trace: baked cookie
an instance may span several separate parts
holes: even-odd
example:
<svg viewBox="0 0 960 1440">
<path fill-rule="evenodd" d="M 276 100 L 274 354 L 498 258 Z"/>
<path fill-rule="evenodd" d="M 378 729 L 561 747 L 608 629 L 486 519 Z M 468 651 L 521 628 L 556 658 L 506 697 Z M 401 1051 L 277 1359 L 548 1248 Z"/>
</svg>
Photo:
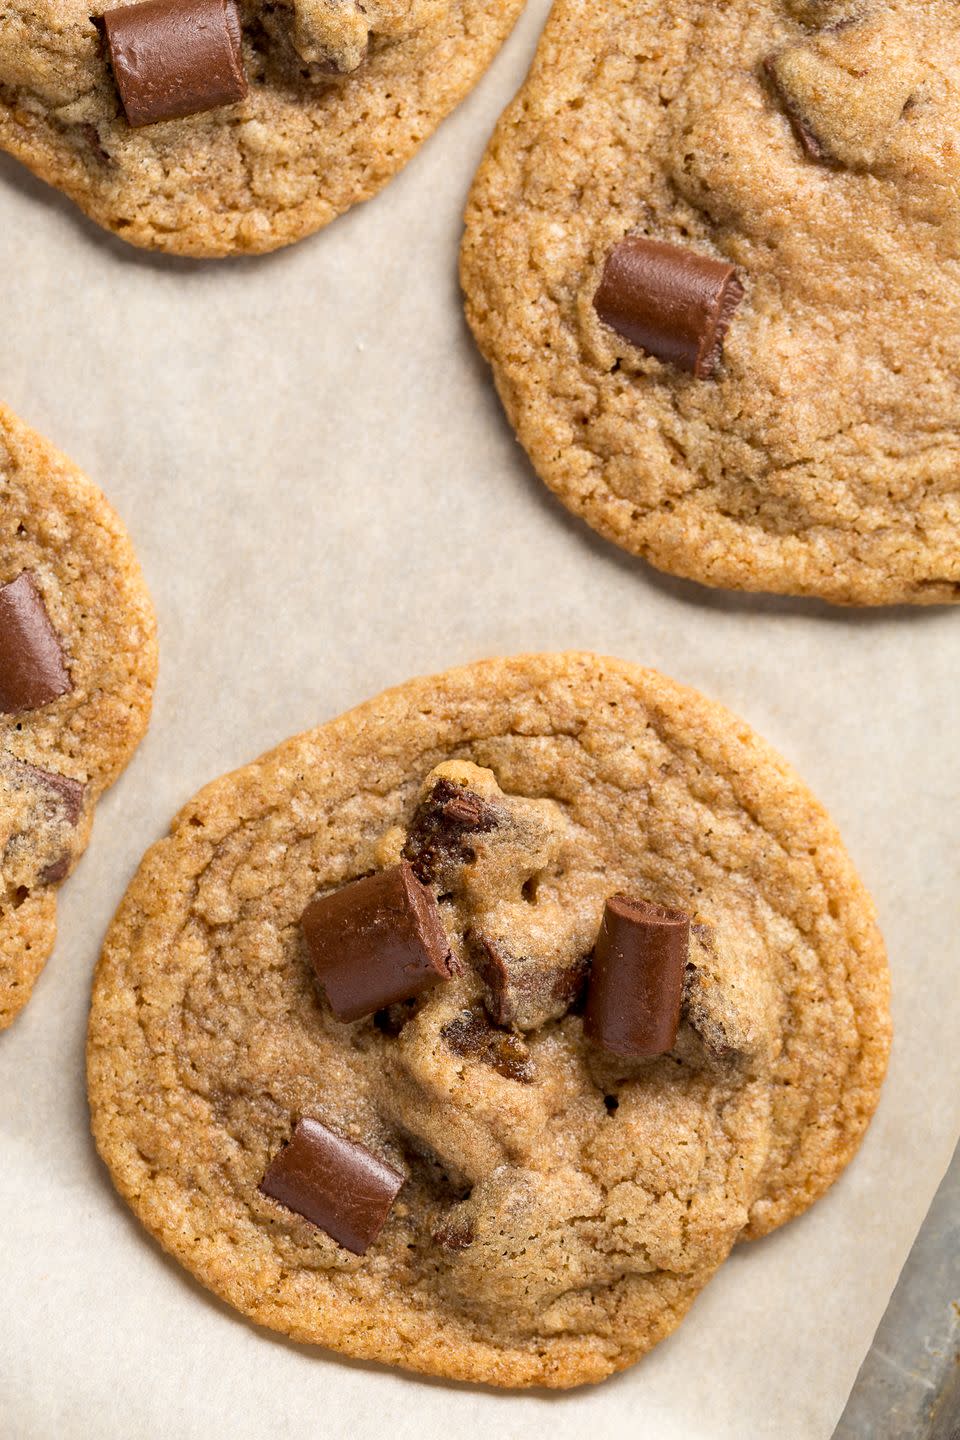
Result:
<svg viewBox="0 0 960 1440">
<path fill-rule="evenodd" d="M 61 188 L 94 220 L 136 245 L 187 255 L 210 256 L 268 251 L 300 239 L 379 190 L 481 77 L 522 9 L 523 0 L 237 0 L 155 0 L 110 8 L 77 0 L 17 1 L 0 15 L 0 143 L 45 180 Z"/>
<path fill-rule="evenodd" d="M 24 1005 L 55 941 L 57 890 L 87 845 L 96 801 L 123 769 L 147 727 L 157 663 L 154 614 L 128 535 L 98 489 L 54 448 L 0 406 L 0 857 L 0 1030 L 10 1024 Z"/>
<path fill-rule="evenodd" d="M 785 763 L 730 713 L 653 672 L 584 654 L 495 660 L 401 686 L 204 788 L 146 857 L 110 929 L 95 980 L 87 1048 L 94 1138 L 117 1187 L 150 1232 L 202 1282 L 254 1320 L 297 1338 L 420 1371 L 507 1386 L 583 1384 L 630 1364 L 672 1329 L 739 1236 L 761 1234 L 804 1209 L 831 1184 L 855 1151 L 876 1103 L 889 1045 L 887 969 L 872 907 L 829 819 Z"/>
<path fill-rule="evenodd" d="M 546 485 L 601 534 L 663 569 L 710 585 L 816 596 L 848 604 L 956 602 L 960 595 L 960 286 L 956 195 L 960 177 L 960 10 L 951 0 L 679 0 L 557 0 L 528 80 L 499 125 L 469 199 L 461 268 L 469 320 L 521 441 Z"/>
</svg>

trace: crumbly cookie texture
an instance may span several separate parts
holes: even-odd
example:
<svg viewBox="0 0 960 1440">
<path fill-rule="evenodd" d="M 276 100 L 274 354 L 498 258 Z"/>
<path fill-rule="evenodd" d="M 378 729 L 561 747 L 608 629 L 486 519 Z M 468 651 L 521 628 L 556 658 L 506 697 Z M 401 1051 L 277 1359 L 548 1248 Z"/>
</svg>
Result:
<svg viewBox="0 0 960 1440">
<path fill-rule="evenodd" d="M 523 0 L 252 0 L 239 0 L 244 65 L 250 93 L 239 103 L 133 131 L 125 119 L 95 19 L 108 7 L 75 0 L 18 1 L 0 15 L 0 142 L 45 180 L 64 190 L 91 218 L 134 244 L 181 254 L 209 256 L 268 251 L 304 237 L 381 188 L 471 88 L 489 64 L 522 9 Z"/>
<path fill-rule="evenodd" d="M 56 892 L 87 845 L 96 801 L 123 769 L 147 727 L 157 663 L 154 614 L 130 540 L 100 491 L 53 447 L 0 406 L 0 587 L 30 574 L 64 653 L 71 688 L 47 705 L 0 715 L 0 1030 L 10 1024 L 23 1007 L 55 942 Z"/>
<path fill-rule="evenodd" d="M 673 1328 L 739 1236 L 761 1234 L 801 1211 L 829 1186 L 855 1151 L 877 1100 L 889 1046 L 887 968 L 871 905 L 830 820 L 783 761 L 728 712 L 653 672 L 584 654 L 491 661 L 399 687 L 207 787 L 177 816 L 170 834 L 147 855 L 111 927 L 95 979 L 87 1052 L 93 1133 L 116 1186 L 151 1233 L 204 1283 L 252 1318 L 296 1338 L 426 1372 L 503 1385 L 575 1386 L 629 1365 Z M 299 920 L 313 899 L 403 859 L 435 895 L 454 957 L 453 976 L 372 1018 L 337 1021 L 312 971 Z M 606 897 L 621 889 L 695 914 L 680 1030 L 672 1053 L 644 1062 L 618 1060 L 584 1038 L 576 969 L 594 943 Z M 365 1147 L 406 1179 L 376 1243 L 358 1257 L 257 1188 L 303 1116 Z M 507 959 L 490 968 L 488 946 Z"/>
<path fill-rule="evenodd" d="M 668 571 L 716 586 L 817 596 L 845 604 L 956 602 L 960 595 L 960 403 L 957 185 L 960 178 L 960 14 L 952 0 L 791 0 L 683 0 L 666 11 L 657 0 L 557 0 L 527 82 L 500 122 L 469 199 L 461 268 L 469 319 L 515 428 L 541 476 L 562 501 L 606 537 Z M 644 353 L 601 322 L 593 303 L 608 254 L 628 235 L 640 235 L 734 264 L 746 293 L 730 324 L 714 379 L 699 379 Z"/>
</svg>

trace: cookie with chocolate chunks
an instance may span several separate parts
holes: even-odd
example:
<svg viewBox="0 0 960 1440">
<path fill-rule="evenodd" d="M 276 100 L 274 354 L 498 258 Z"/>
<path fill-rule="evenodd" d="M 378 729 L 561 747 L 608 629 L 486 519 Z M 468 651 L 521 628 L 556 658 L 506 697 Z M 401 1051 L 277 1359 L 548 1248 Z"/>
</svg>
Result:
<svg viewBox="0 0 960 1440">
<path fill-rule="evenodd" d="M 851 1160 L 877 1100 L 889 1043 L 886 963 L 871 904 L 829 820 L 792 771 L 734 715 L 653 672 L 587 654 L 494 660 L 399 687 L 204 788 L 144 860 L 109 931 L 93 986 L 87 1076 L 95 1140 L 118 1189 L 149 1231 L 203 1283 L 256 1321 L 302 1340 L 425 1372 L 507 1386 L 584 1384 L 630 1364 L 672 1330 L 739 1237 L 761 1234 L 806 1209 Z M 455 964 L 448 975 L 373 1014 L 387 954 L 421 936 L 404 856 L 446 829 L 424 821 L 458 797 L 457 816 L 498 816 L 443 847 L 443 864 L 427 883 Z M 631 936 L 609 936 L 604 1015 L 654 1001 L 659 983 L 676 1033 L 623 1055 L 588 1037 L 581 987 L 603 951 L 599 935 L 608 903 L 630 918 L 683 916 L 683 945 L 643 943 L 645 986 L 636 985 Z M 317 897 L 338 897 L 323 939 L 360 986 L 378 980 L 352 1019 L 339 1018 L 320 986 L 300 919 Z"/>
<path fill-rule="evenodd" d="M 0 17 L 0 145 L 77 203 L 90 218 L 135 245 L 183 255 L 208 256 L 261 253 L 298 241 L 381 189 L 482 77 L 523 9 L 524 0 L 243 0 L 138 0 L 134 4 L 61 0 L 54 13 L 23 0 L 13 0 Z"/>
<path fill-rule="evenodd" d="M 960 374 L 954 361 L 960 329 L 956 197 L 960 183 L 960 8 L 951 0 L 680 0 L 666 9 L 650 0 L 556 0 L 527 80 L 496 129 L 468 201 L 461 265 L 467 316 L 514 428 L 543 481 L 598 533 L 661 569 L 712 586 L 810 596 L 852 605 L 956 603 L 960 597 Z"/>
<path fill-rule="evenodd" d="M 128 535 L 98 489 L 54 448 L 0 406 L 0 1030 L 10 1024 L 25 1004 L 55 941 L 57 886 L 66 878 L 87 845 L 96 801 L 123 769 L 147 726 L 156 670 L 155 622 L 151 605 Z"/>
</svg>

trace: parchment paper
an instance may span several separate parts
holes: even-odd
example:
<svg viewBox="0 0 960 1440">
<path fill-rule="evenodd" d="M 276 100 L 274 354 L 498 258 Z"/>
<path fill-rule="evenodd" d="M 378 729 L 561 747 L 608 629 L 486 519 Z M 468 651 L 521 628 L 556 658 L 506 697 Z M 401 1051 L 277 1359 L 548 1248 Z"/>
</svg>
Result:
<svg viewBox="0 0 960 1440">
<path fill-rule="evenodd" d="M 161 615 L 161 676 L 151 733 L 128 773 L 99 809 L 91 849 L 61 897 L 59 944 L 26 1012 L 0 1040 L 0 1429 L 3 1440 L 312 1437 L 485 1440 L 493 1436 L 654 1440 L 825 1440 L 830 1434 L 960 1130 L 957 668 L 960 614 L 943 611 L 838 612 L 816 604 L 716 594 L 660 576 L 595 538 L 546 494 L 514 442 L 461 317 L 455 268 L 463 198 L 494 121 L 523 75 L 548 4 L 535 0 L 480 88 L 381 196 L 307 242 L 266 260 L 193 263 L 148 257 L 105 235 L 6 157 L 0 164 L 0 396 L 100 482 L 132 530 Z M 878 902 L 894 972 L 895 1054 L 879 1115 L 854 1166 L 813 1212 L 762 1243 L 739 1249 L 674 1337 L 624 1377 L 567 1397 L 513 1396 L 409 1378 L 271 1338 L 207 1296 L 150 1242 L 115 1197 L 88 1138 L 82 1055 L 90 976 L 105 928 L 142 853 L 199 785 L 395 682 L 492 653 L 587 647 L 657 666 L 732 706 L 790 757 L 834 814 Z"/>
</svg>

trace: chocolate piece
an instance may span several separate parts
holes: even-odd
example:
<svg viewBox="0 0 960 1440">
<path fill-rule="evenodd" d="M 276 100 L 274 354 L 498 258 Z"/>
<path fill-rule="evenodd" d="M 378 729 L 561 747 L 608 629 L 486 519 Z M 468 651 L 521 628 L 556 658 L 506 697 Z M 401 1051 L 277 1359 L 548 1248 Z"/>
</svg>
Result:
<svg viewBox="0 0 960 1440">
<path fill-rule="evenodd" d="M 685 969 L 689 953 L 690 915 L 618 894 L 607 901 L 593 960 L 584 1023 L 585 1034 L 611 1053 L 630 1059 L 652 1058 L 669 1052 L 675 1044 L 680 1017 Z"/>
<path fill-rule="evenodd" d="M 40 708 L 73 689 L 59 639 L 51 623 L 33 574 L 25 570 L 16 579 L 0 588 L 0 713 L 13 714 Z"/>
<path fill-rule="evenodd" d="M 46 797 L 50 804 L 58 810 L 69 824 L 76 825 L 81 817 L 86 786 L 77 780 L 16 760 L 17 772 L 23 783 L 31 785 L 40 792 L 46 792 Z"/>
<path fill-rule="evenodd" d="M 725 334 L 744 292 L 733 265 L 692 250 L 638 236 L 626 236 L 608 255 L 594 303 L 599 319 L 632 344 L 665 363 L 687 370 L 698 378 L 710 378 L 719 366 Z"/>
<path fill-rule="evenodd" d="M 15 792 L 26 791 L 29 796 L 29 811 L 23 828 L 9 838 L 3 856 L 5 870 L 14 871 L 29 883 L 57 884 L 67 876 L 73 858 L 68 831 L 78 824 L 82 815 L 85 787 L 81 782 L 10 757 L 3 764 L 4 781 Z M 38 854 L 40 837 L 54 841 L 57 848 Z"/>
<path fill-rule="evenodd" d="M 415 996 L 426 987 L 460 972 L 452 955 L 434 895 L 418 881 L 408 861 L 359 880 L 311 903 L 302 916 L 302 927 L 313 964 L 335 1015 L 342 1020 L 353 1020 L 386 1009 L 394 1003 Z"/>
<path fill-rule="evenodd" d="M 236 102 L 247 96 L 247 81 L 243 70 L 240 20 L 233 0 L 145 0 L 141 3 L 108 10 L 102 19 L 117 87 L 129 125 L 135 128 L 165 120 L 180 118 Z"/>
<path fill-rule="evenodd" d="M 363 1255 L 380 1234 L 396 1197 L 404 1183 L 404 1177 L 360 1144 L 339 1135 L 315 1119 L 303 1118 L 297 1123 L 290 1141 L 275 1157 L 260 1182 L 260 1192 L 298 1214 L 356 1255 Z"/>
<path fill-rule="evenodd" d="M 65 879 L 70 869 L 71 857 L 68 853 L 64 853 L 54 862 L 44 868 L 40 875 L 40 882 L 45 885 L 57 885 Z"/>
<path fill-rule="evenodd" d="M 565 1014 L 577 1000 L 587 976 L 588 963 L 586 955 L 569 964 L 555 957 L 517 956 L 501 941 L 477 933 L 470 936 L 476 968 L 487 989 L 485 1004 L 492 1020 L 497 1024 L 524 1030 L 534 1029 Z"/>
<path fill-rule="evenodd" d="M 473 861 L 475 853 L 469 842 L 470 835 L 489 832 L 498 826 L 500 818 L 495 810 L 477 794 L 462 786 L 445 779 L 440 779 L 418 807 L 411 822 L 403 852 L 404 858 L 411 862 L 417 878 L 424 884 L 434 883 L 451 865 L 463 865 Z"/>
<path fill-rule="evenodd" d="M 30 766 L 24 766 L 30 770 L 37 786 L 42 790 L 46 790 L 52 803 L 60 813 L 68 826 L 76 827 L 82 814 L 85 786 L 72 778 Z M 69 848 L 44 867 L 40 872 L 39 879 L 42 884 L 52 885 L 60 883 L 69 871 L 73 856 Z"/>
<path fill-rule="evenodd" d="M 446 1221 L 434 1231 L 432 1237 L 434 1242 L 449 1251 L 456 1252 L 468 1249 L 475 1239 L 475 1232 L 472 1225 L 463 1217 L 455 1217 Z"/>
<path fill-rule="evenodd" d="M 788 92 L 782 83 L 778 70 L 776 56 L 770 56 L 763 63 L 763 69 L 775 92 L 798 141 L 809 158 L 820 162 L 827 158 L 825 147 L 803 114 L 797 102 Z"/>
<path fill-rule="evenodd" d="M 82 136 L 90 151 L 98 161 L 109 161 L 111 157 L 103 146 L 97 126 L 90 122 L 82 122 L 77 125 L 77 131 Z"/>
<path fill-rule="evenodd" d="M 474 1010 L 464 1010 L 457 1018 L 446 1025 L 440 1032 L 442 1038 L 453 1053 L 475 1059 L 493 1068 L 504 1078 L 521 1083 L 530 1083 L 534 1077 L 534 1070 L 526 1047 L 519 1038 L 507 1032 L 492 1028 L 482 1014 Z"/>
</svg>

